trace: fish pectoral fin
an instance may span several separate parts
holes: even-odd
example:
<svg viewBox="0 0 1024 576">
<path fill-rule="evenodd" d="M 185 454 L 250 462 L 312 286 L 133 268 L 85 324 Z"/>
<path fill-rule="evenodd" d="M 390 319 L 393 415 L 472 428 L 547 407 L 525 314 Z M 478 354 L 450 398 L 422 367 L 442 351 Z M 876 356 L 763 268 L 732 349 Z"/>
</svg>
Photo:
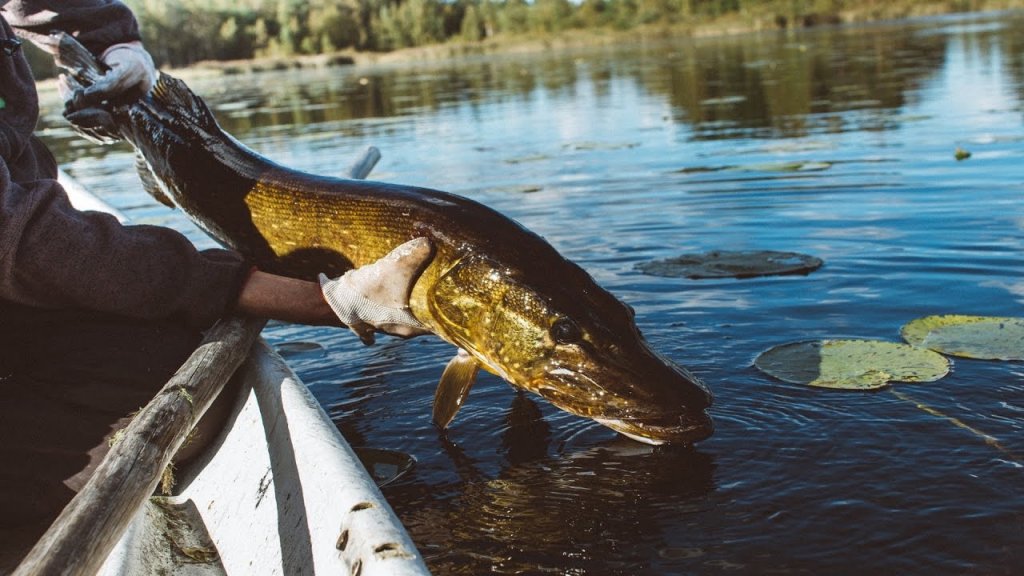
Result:
<svg viewBox="0 0 1024 576">
<path fill-rule="evenodd" d="M 175 208 L 175 204 L 162 190 L 156 177 L 153 173 L 148 163 L 141 153 L 137 151 L 135 159 L 135 166 L 144 190 L 162 204 L 170 208 Z"/>
<path fill-rule="evenodd" d="M 433 423 L 442 429 L 446 429 L 461 407 L 467 396 L 475 380 L 481 364 L 467 352 L 461 348 L 455 357 L 450 360 L 443 373 L 434 397 L 433 412 Z"/>
</svg>

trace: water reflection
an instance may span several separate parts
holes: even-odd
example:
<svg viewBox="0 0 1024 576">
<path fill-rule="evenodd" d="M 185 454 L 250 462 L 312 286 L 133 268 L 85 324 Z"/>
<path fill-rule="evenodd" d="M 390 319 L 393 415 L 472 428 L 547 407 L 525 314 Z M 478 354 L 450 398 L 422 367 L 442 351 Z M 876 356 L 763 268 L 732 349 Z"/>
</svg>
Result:
<svg viewBox="0 0 1024 576">
<path fill-rule="evenodd" d="M 696 451 L 654 449 L 621 439 L 575 452 L 520 460 L 525 454 L 515 447 L 525 441 L 527 452 L 542 447 L 537 437 L 518 436 L 510 429 L 502 443 L 509 449 L 507 464 L 494 476 L 480 473 L 473 462 L 452 443 L 445 446 L 458 471 L 459 482 L 443 487 L 444 496 L 424 499 L 414 485 L 394 489 L 394 498 L 411 531 L 423 533 L 430 542 L 458 541 L 464 544 L 455 549 L 424 549 L 430 565 L 441 574 L 478 574 L 484 565 L 490 572 L 503 574 L 550 573 L 638 574 L 650 567 L 652 556 L 678 554 L 666 536 L 666 527 L 705 509 L 704 496 L 713 489 L 714 458 Z"/>
<path fill-rule="evenodd" d="M 310 72 L 290 70 L 263 74 L 257 84 L 240 80 L 196 79 L 190 84 L 210 101 L 225 129 L 235 134 L 258 133 L 263 127 L 281 127 L 294 133 L 312 125 L 343 127 L 345 137 L 372 138 L 402 125 L 395 122 L 350 122 L 427 114 L 451 107 L 465 108 L 471 117 L 482 107 L 514 102 L 571 102 L 585 97 L 615 114 L 616 95 L 627 81 L 671 105 L 671 120 L 690 129 L 696 139 L 726 139 L 742 137 L 794 137 L 851 130 L 888 130 L 900 125 L 898 113 L 941 68 L 954 42 L 957 52 L 999 68 L 988 73 L 1007 73 L 1019 89 L 1024 73 L 1023 42 L 1011 25 L 963 28 L 957 34 L 923 25 L 911 26 L 814 30 L 799 34 L 771 33 L 717 39 L 641 45 L 634 49 L 641 66 L 623 65 L 621 49 L 578 50 L 574 56 L 472 58 L 452 64 L 431 64 L 419 69 L 383 66 L 371 69 L 336 68 Z M 66 133 L 53 133 L 66 147 L 78 141 Z M 43 126 L 60 123 L 50 114 Z"/>
<path fill-rule="evenodd" d="M 551 434 L 550 425 L 543 419 L 543 415 L 536 402 L 525 394 L 517 391 L 506 416 L 504 426 L 505 430 L 501 438 L 507 461 L 512 465 L 516 465 L 539 459 L 547 455 Z"/>
</svg>

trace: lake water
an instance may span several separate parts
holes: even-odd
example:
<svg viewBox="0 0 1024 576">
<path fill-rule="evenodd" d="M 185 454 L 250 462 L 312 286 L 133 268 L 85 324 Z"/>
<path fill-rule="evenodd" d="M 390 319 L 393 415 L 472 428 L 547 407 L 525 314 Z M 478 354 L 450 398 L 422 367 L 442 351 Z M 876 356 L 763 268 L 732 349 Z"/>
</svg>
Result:
<svg viewBox="0 0 1024 576">
<path fill-rule="evenodd" d="M 703 40 L 653 41 L 608 48 L 347 69 L 289 71 L 190 82 L 235 137 L 280 163 L 313 172 L 338 175 L 366 145 L 377 145 L 385 155 L 372 178 L 452 191 L 487 203 L 535 230 L 637 310 L 638 322 L 654 347 L 699 375 L 714 390 L 716 434 L 691 450 L 665 450 L 639 444 L 484 375 L 445 435 L 429 422 L 434 386 L 453 349 L 435 338 L 383 342 L 365 349 L 347 332 L 272 324 L 264 335 L 275 346 L 319 345 L 289 358 L 353 446 L 403 450 L 418 459 L 414 470 L 383 490 L 436 574 L 1012 574 L 1024 567 L 1024 367 L 1019 363 L 956 359 L 945 379 L 868 393 L 814 389 L 776 381 L 752 367 L 754 357 L 774 345 L 806 339 L 848 337 L 898 341 L 902 324 L 930 313 L 1024 316 L 1024 14 L 996 14 Z M 141 222 L 170 223 L 205 247 L 213 244 L 181 217 L 142 195 L 126 148 L 101 149 L 73 138 L 52 111 L 44 120 L 45 133 L 72 175 Z M 689 280 L 645 276 L 634 265 L 689 252 L 757 249 L 802 252 L 826 261 L 811 275 L 735 280 Z M 958 147 L 972 155 L 958 162 Z"/>
</svg>

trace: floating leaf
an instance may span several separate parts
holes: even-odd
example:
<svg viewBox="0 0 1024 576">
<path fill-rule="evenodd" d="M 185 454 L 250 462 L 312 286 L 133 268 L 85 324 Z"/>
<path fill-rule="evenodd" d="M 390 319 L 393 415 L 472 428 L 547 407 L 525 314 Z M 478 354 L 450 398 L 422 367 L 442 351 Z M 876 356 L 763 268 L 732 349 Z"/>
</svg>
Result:
<svg viewBox="0 0 1024 576">
<path fill-rule="evenodd" d="M 301 358 L 321 358 L 326 356 L 326 351 L 322 345 L 314 342 L 295 341 L 293 342 L 286 342 L 279 344 L 275 347 L 276 351 L 284 358 L 294 359 Z"/>
<path fill-rule="evenodd" d="M 731 95 L 727 96 L 714 98 L 708 98 L 701 101 L 700 104 L 704 106 L 720 106 L 743 103 L 748 99 L 742 95 Z"/>
<path fill-rule="evenodd" d="M 940 315 L 925 317 L 912 321 L 901 328 L 901 334 L 908 343 L 953 356 L 980 359 L 1003 360 L 1024 360 L 1024 318 L 971 316 L 965 315 Z"/>
<path fill-rule="evenodd" d="M 971 152 L 959 147 L 957 147 L 954 152 L 954 156 L 957 161 L 962 161 L 967 159 L 971 157 Z"/>
<path fill-rule="evenodd" d="M 537 162 L 549 160 L 551 156 L 540 154 L 520 157 L 507 159 L 504 161 L 509 164 L 519 164 Z"/>
<path fill-rule="evenodd" d="M 795 162 L 774 163 L 750 165 L 729 165 L 713 167 L 702 166 L 685 168 L 675 171 L 678 173 L 702 173 L 724 171 L 759 172 L 804 172 L 828 170 L 833 166 L 832 162 L 795 161 Z"/>
<path fill-rule="evenodd" d="M 382 487 L 393 482 L 403 476 L 415 466 L 417 460 L 411 455 L 400 451 L 360 447 L 353 449 L 361 463 L 374 480 L 378 487 Z"/>
<path fill-rule="evenodd" d="M 648 275 L 697 279 L 716 278 L 746 278 L 770 275 L 799 274 L 808 274 L 823 265 L 823 261 L 816 257 L 789 252 L 767 251 L 712 251 L 707 253 L 687 254 L 672 258 L 637 264 L 636 269 Z"/>
<path fill-rule="evenodd" d="M 580 142 L 576 143 L 563 144 L 563 148 L 574 151 L 587 151 L 610 150 L 616 150 L 634 148 L 641 145 L 635 142 L 625 143 L 586 142 Z"/>
<path fill-rule="evenodd" d="M 949 369 L 948 360 L 935 352 L 901 343 L 865 340 L 822 340 L 790 343 L 774 347 L 758 356 L 754 363 L 757 368 L 769 375 L 786 382 L 828 388 L 862 390 L 883 388 L 891 382 L 930 382 L 945 376 Z"/>
<path fill-rule="evenodd" d="M 500 194 L 530 194 L 542 191 L 543 187 L 535 185 L 511 185 L 509 186 L 496 187 L 488 189 L 488 191 Z"/>
<path fill-rule="evenodd" d="M 832 168 L 832 162 L 786 162 L 782 163 L 763 164 L 737 167 L 736 169 L 744 171 L 788 172 L 822 171 Z"/>
</svg>

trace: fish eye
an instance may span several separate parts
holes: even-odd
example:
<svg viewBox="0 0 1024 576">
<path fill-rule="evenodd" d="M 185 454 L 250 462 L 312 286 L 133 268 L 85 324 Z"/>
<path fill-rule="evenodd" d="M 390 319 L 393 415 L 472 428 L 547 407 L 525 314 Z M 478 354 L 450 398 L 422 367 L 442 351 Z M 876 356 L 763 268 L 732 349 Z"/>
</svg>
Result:
<svg viewBox="0 0 1024 576">
<path fill-rule="evenodd" d="M 573 344 L 581 341 L 583 337 L 582 331 L 576 323 L 567 318 L 560 318 L 552 324 L 549 332 L 551 337 L 556 343 L 563 344 Z"/>
</svg>

